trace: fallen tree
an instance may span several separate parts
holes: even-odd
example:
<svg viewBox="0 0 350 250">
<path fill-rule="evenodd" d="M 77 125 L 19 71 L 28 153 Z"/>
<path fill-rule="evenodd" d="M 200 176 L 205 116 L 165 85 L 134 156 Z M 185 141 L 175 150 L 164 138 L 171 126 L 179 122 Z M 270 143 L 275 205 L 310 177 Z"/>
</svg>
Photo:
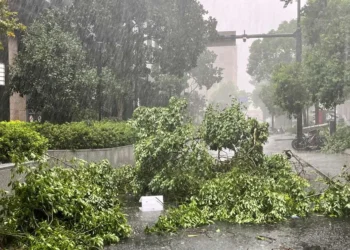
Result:
<svg viewBox="0 0 350 250">
<path fill-rule="evenodd" d="M 307 189 L 308 185 L 307 181 L 298 176 L 284 156 L 265 156 L 263 152 L 263 144 L 267 141 L 268 133 L 268 126 L 245 116 L 237 102 L 233 101 L 231 106 L 223 110 L 213 106 L 208 107 L 202 124 L 198 127 L 193 126 L 190 119 L 186 115 L 186 101 L 172 99 L 169 106 L 165 108 L 140 108 L 136 110 L 132 124 L 140 139 L 135 144 L 136 174 L 135 180 L 138 184 L 138 193 L 143 195 L 154 194 L 163 194 L 167 201 L 176 201 L 182 203 L 179 207 L 171 208 L 166 215 L 161 217 L 154 227 L 146 229 L 150 232 L 173 232 L 181 228 L 186 228 L 209 224 L 215 221 L 226 221 L 238 223 L 269 223 L 283 220 L 293 215 L 304 216 L 308 214 L 310 207 Z M 208 153 L 209 149 L 220 151 L 226 149 L 234 151 L 234 157 L 226 162 L 217 161 Z"/>
<path fill-rule="evenodd" d="M 333 181 L 325 175 L 312 169 L 327 183 L 327 187 L 322 193 L 317 194 L 310 185 L 309 181 L 303 178 L 301 174 L 293 168 L 288 156 L 282 155 L 266 156 L 263 152 L 263 146 L 268 136 L 267 125 L 258 123 L 255 119 L 247 118 L 242 111 L 239 104 L 234 101 L 231 106 L 223 110 L 213 106 L 208 107 L 202 124 L 197 127 L 193 126 L 190 119 L 186 115 L 186 101 L 172 99 L 169 106 L 165 108 L 139 108 L 135 113 L 132 123 L 140 138 L 135 145 L 136 166 L 134 181 L 138 195 L 163 194 L 168 202 L 178 202 L 182 205 L 171 207 L 157 222 L 154 226 L 145 228 L 147 232 L 175 232 L 180 229 L 196 227 L 222 221 L 237 223 L 271 223 L 285 220 L 294 216 L 303 217 L 314 212 L 340 217 L 349 215 L 349 177 L 341 177 L 348 182 Z M 234 151 L 234 157 L 225 161 L 218 161 L 208 154 L 208 149 L 220 151 L 226 149 Z"/>
<path fill-rule="evenodd" d="M 0 191 L 0 247 L 12 247 L 16 249 L 101 249 L 106 244 L 116 243 L 130 235 L 131 229 L 122 210 L 117 188 L 120 183 L 120 173 L 106 162 L 88 164 L 82 161 L 72 163 L 68 166 L 51 166 L 47 163 L 40 163 L 35 167 L 18 166 L 16 172 L 24 177 L 22 181 L 13 180 L 10 184 L 13 190 L 9 193 Z"/>
</svg>

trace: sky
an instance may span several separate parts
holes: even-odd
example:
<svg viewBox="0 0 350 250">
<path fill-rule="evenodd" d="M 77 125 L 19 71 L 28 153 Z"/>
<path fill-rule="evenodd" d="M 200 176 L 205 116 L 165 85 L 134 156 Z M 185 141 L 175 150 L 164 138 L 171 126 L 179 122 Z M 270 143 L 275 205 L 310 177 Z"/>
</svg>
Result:
<svg viewBox="0 0 350 250">
<path fill-rule="evenodd" d="M 273 29 L 277 29 L 281 22 L 290 20 L 297 17 L 297 4 L 295 3 L 283 9 L 284 3 L 277 0 L 199 0 L 199 1 L 209 13 L 209 15 L 217 19 L 218 22 L 217 31 L 235 31 L 239 34 L 243 34 L 244 30 L 245 30 L 247 34 L 266 33 Z M 238 64 L 238 87 L 243 90 L 251 91 L 255 88 L 249 84 L 250 80 L 250 76 L 246 72 L 249 55 L 249 47 L 254 40 L 250 39 L 245 43 L 241 40 L 237 40 Z M 302 0 L 302 5 L 306 4 L 306 0 Z"/>
</svg>

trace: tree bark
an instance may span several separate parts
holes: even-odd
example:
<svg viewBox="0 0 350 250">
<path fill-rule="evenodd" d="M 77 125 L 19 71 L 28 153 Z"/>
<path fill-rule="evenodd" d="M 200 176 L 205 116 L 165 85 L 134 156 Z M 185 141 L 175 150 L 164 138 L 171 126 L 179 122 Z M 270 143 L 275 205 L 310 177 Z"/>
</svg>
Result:
<svg viewBox="0 0 350 250">
<path fill-rule="evenodd" d="M 337 126 L 337 116 L 336 107 L 337 107 L 335 103 L 334 105 L 334 132 L 336 132 Z"/>
<path fill-rule="evenodd" d="M 303 135 L 302 115 L 302 111 L 300 111 L 299 113 L 298 111 L 297 118 L 297 137 L 300 141 L 302 139 Z"/>
<path fill-rule="evenodd" d="M 319 106 L 319 102 L 317 101 L 315 104 L 315 124 L 318 125 L 319 123 L 319 110 L 320 110 Z"/>
<path fill-rule="evenodd" d="M 124 101 L 122 97 L 119 97 L 117 101 L 117 119 L 121 121 L 122 119 L 123 121 L 124 105 Z"/>
<path fill-rule="evenodd" d="M 9 104 L 10 110 L 10 120 L 14 120 L 27 121 L 27 100 L 26 96 L 21 97 L 19 93 L 12 93 L 14 94 L 10 96 Z M 18 53 L 18 37 L 9 37 L 8 40 L 8 60 L 9 66 L 12 66 Z"/>
<path fill-rule="evenodd" d="M 307 113 L 305 107 L 303 110 L 303 117 L 304 127 L 307 127 L 308 126 Z"/>
</svg>

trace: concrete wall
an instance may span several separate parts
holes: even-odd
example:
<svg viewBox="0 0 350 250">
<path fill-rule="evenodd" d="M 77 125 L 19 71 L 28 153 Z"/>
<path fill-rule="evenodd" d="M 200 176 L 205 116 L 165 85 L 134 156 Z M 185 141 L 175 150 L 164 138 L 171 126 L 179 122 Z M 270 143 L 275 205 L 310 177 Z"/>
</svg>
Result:
<svg viewBox="0 0 350 250">
<path fill-rule="evenodd" d="M 102 149 L 86 149 L 73 151 L 67 150 L 49 150 L 48 153 L 51 156 L 58 159 L 68 161 L 74 158 L 82 159 L 88 162 L 98 162 L 106 159 L 110 162 L 113 167 L 119 167 L 123 165 L 135 165 L 134 152 L 134 148 L 132 144 L 128 146 L 114 148 Z"/>
<path fill-rule="evenodd" d="M 0 189 L 7 190 L 5 191 L 10 191 L 10 189 L 8 186 L 9 181 L 10 183 L 12 172 L 12 170 L 15 166 L 16 165 L 11 163 L 9 164 L 0 164 Z M 15 174 L 15 179 L 20 180 L 24 177 L 23 176 Z M 25 165 L 31 166 L 36 163 L 32 162 L 29 162 Z"/>
<path fill-rule="evenodd" d="M 115 148 L 103 149 L 88 149 L 72 151 L 68 150 L 50 150 L 48 153 L 49 155 L 61 160 L 65 160 L 68 161 L 74 158 L 78 158 L 90 162 L 98 162 L 106 159 L 110 162 L 113 167 L 119 167 L 123 165 L 135 165 L 134 150 L 133 144 L 129 146 Z M 14 167 L 14 164 L 0 164 L 0 189 L 9 190 L 7 186 L 11 178 L 11 171 Z"/>
<path fill-rule="evenodd" d="M 11 178 L 11 170 L 14 166 L 14 164 L 0 164 L 0 189 L 9 190 L 9 188 L 7 186 Z"/>
</svg>

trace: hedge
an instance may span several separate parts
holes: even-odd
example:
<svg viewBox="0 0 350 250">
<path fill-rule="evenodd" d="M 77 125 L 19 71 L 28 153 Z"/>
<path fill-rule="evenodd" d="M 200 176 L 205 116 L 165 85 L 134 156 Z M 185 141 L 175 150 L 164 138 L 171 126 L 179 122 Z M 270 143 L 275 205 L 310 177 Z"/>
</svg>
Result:
<svg viewBox="0 0 350 250">
<path fill-rule="evenodd" d="M 329 135 L 326 137 L 327 141 L 325 146 L 321 149 L 325 152 L 328 153 L 341 153 L 345 151 L 346 149 L 350 148 L 350 127 L 348 126 L 339 126 L 335 134 L 331 136 Z"/>
<path fill-rule="evenodd" d="M 19 162 L 31 160 L 35 160 L 36 157 L 44 154 L 47 150 L 48 140 L 36 132 L 26 126 L 26 123 L 17 121 L 15 122 L 0 122 L 0 163 Z"/>
<path fill-rule="evenodd" d="M 0 163 L 15 162 L 19 161 L 34 160 L 35 156 L 44 154 L 47 149 L 66 149 L 70 150 L 85 149 L 110 148 L 133 144 L 135 139 L 135 135 L 130 125 L 126 122 L 115 122 L 111 121 L 93 122 L 78 122 L 59 125 L 48 123 L 28 123 L 16 121 L 17 122 L 0 122 Z"/>
<path fill-rule="evenodd" d="M 81 149 L 86 149 L 109 148 L 123 146 L 133 144 L 135 137 L 134 133 L 131 127 L 128 123 L 124 122 L 103 121 L 101 122 L 76 122 L 59 125 L 48 123 L 30 123 L 29 126 L 49 140 L 49 149 L 68 149 L 72 150 Z"/>
</svg>

